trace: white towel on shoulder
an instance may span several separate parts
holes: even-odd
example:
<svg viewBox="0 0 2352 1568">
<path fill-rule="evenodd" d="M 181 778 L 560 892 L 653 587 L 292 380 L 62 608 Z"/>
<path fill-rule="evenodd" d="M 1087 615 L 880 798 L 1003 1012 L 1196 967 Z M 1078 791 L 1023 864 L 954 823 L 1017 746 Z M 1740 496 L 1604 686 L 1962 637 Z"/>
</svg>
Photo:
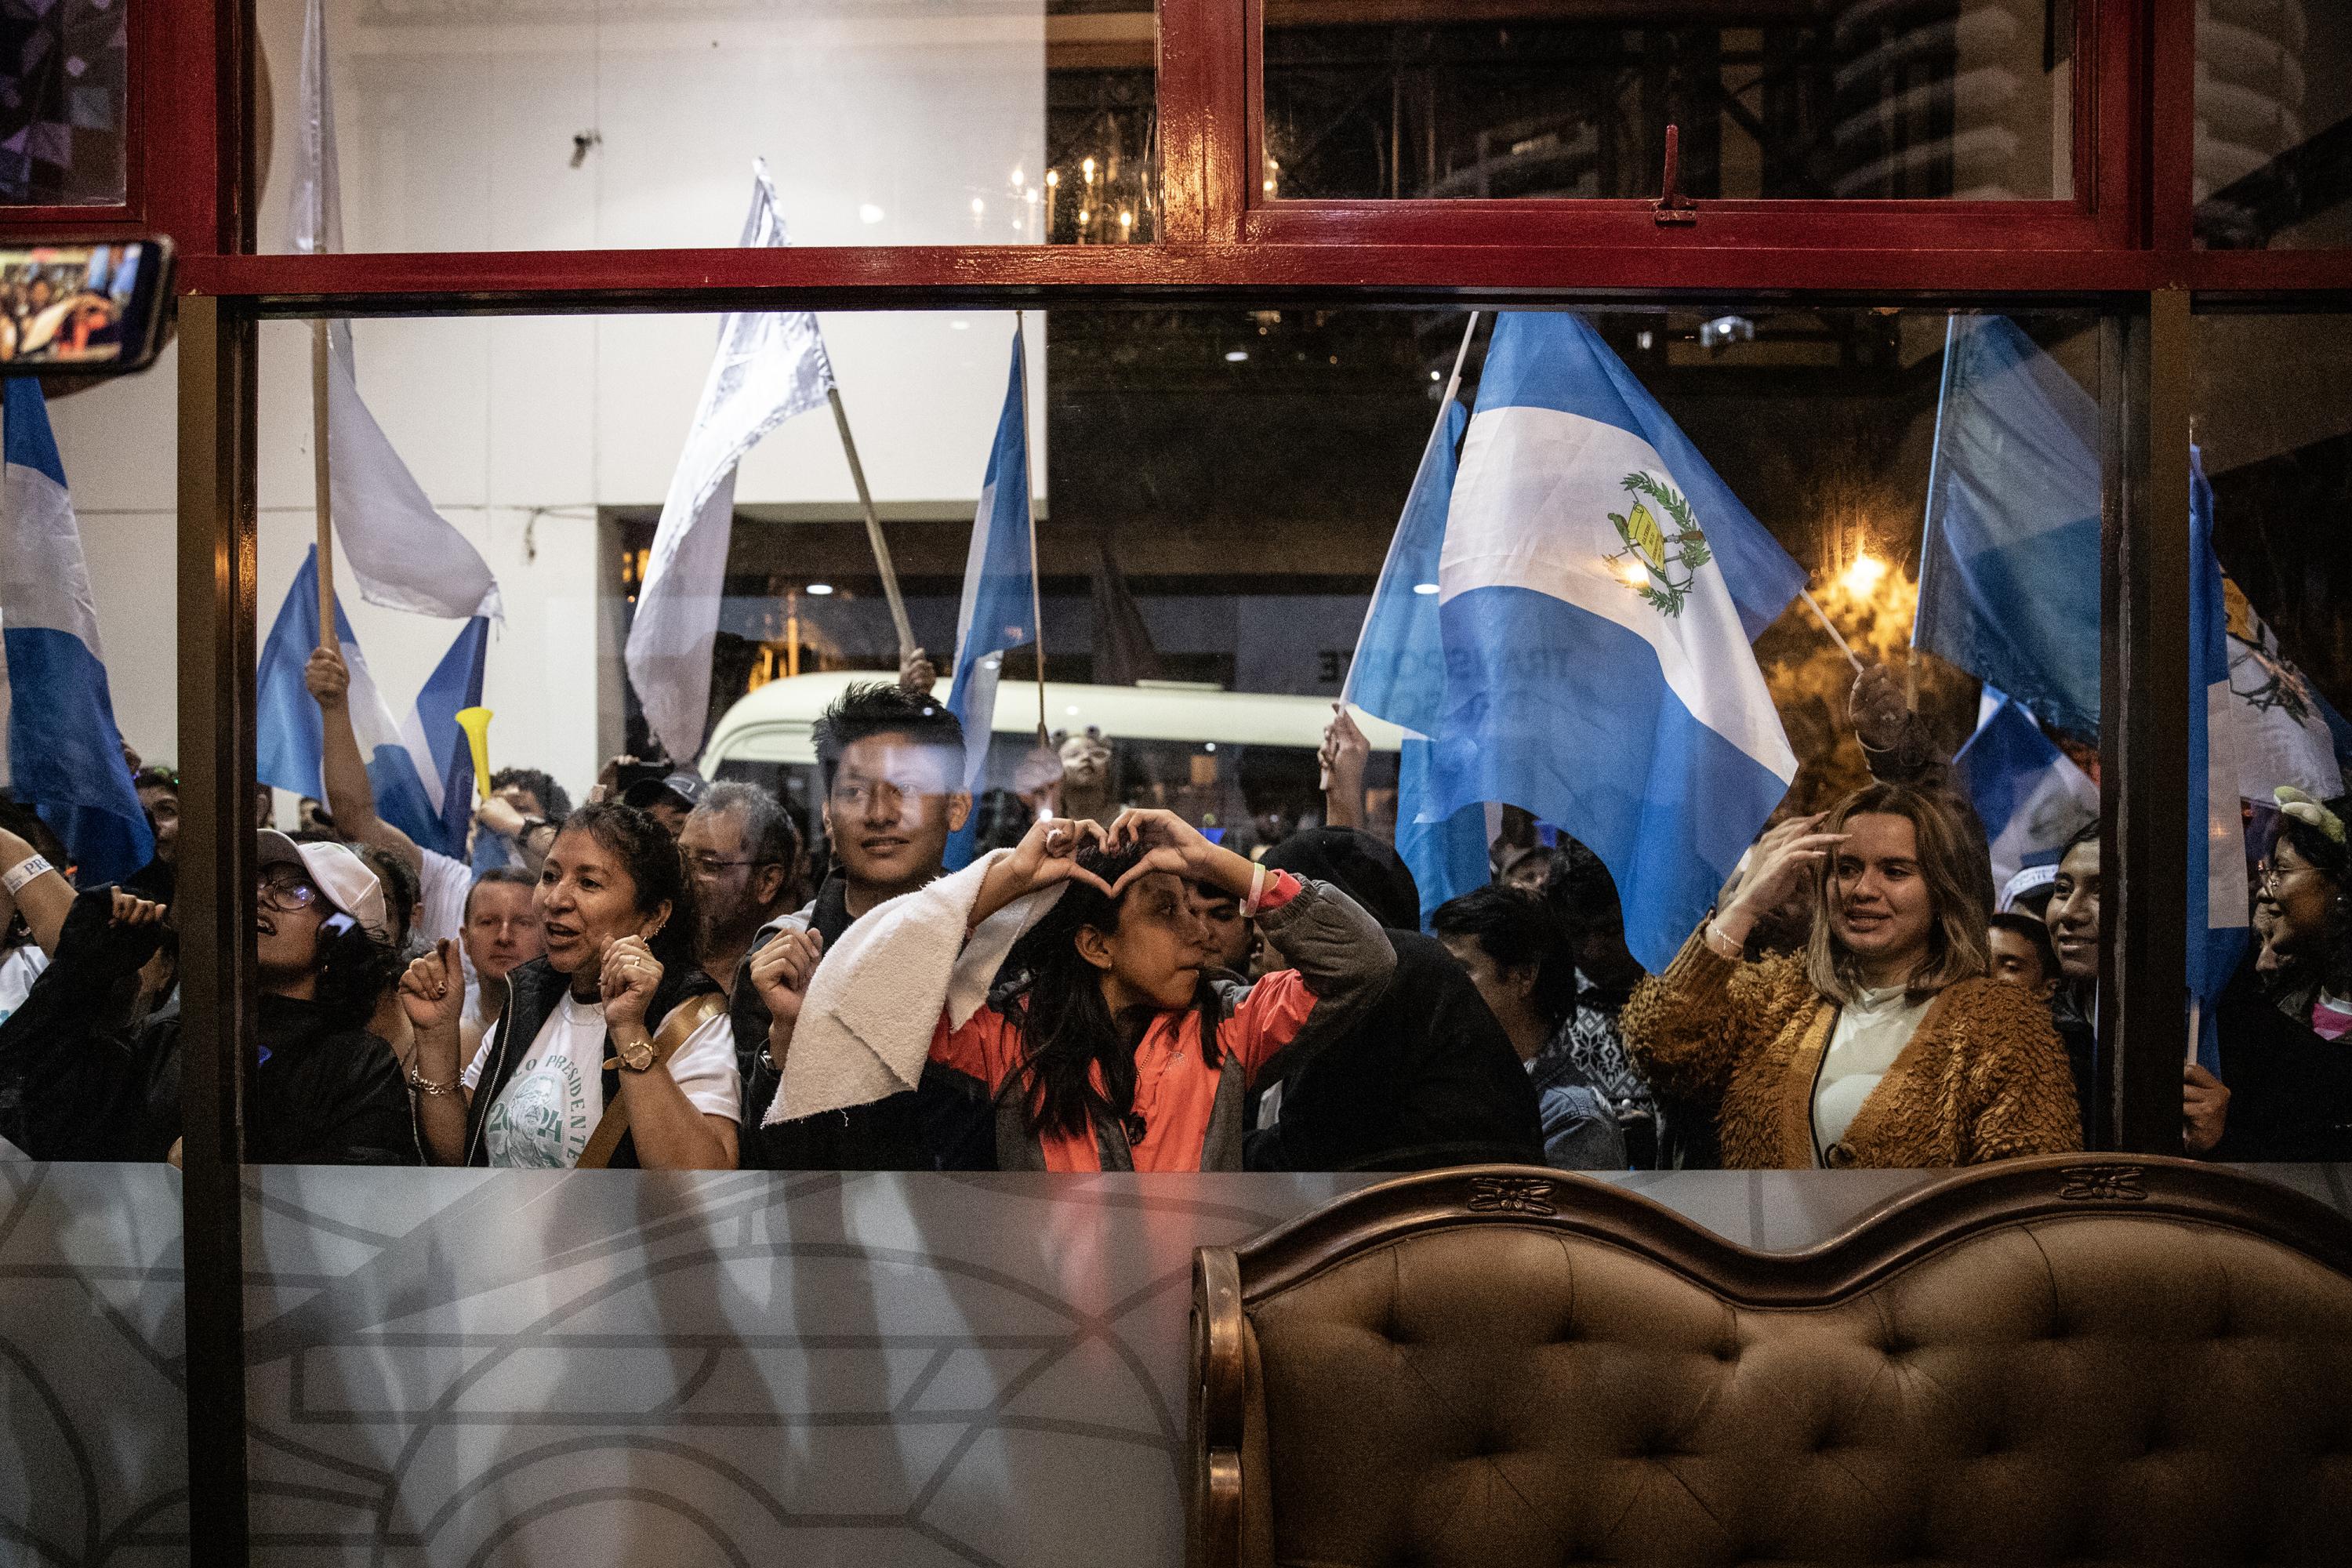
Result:
<svg viewBox="0 0 2352 1568">
<path fill-rule="evenodd" d="M 1019 898 L 965 936 L 971 910 L 990 868 L 1011 850 L 998 850 L 923 888 L 879 905 L 851 925 L 819 960 L 787 1055 L 781 1086 L 762 1122 L 769 1125 L 877 1100 L 918 1086 L 940 1016 L 958 1027 L 985 1003 L 988 988 L 1015 941 L 1055 902 L 1064 889 L 1060 883 Z"/>
</svg>

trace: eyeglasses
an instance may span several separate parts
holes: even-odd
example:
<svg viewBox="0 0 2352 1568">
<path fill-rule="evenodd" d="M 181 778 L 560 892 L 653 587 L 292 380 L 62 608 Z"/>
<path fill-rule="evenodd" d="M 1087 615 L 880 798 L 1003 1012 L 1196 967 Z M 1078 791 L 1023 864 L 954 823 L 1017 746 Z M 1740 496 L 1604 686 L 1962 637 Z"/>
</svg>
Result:
<svg viewBox="0 0 2352 1568">
<path fill-rule="evenodd" d="M 301 873 L 285 869 L 265 874 L 258 882 L 258 893 L 261 900 L 270 908 L 289 912 L 310 907 L 321 901 L 321 891 Z"/>
<path fill-rule="evenodd" d="M 716 875 L 728 868 L 774 863 L 753 858 L 725 859 L 707 852 L 688 854 L 687 859 L 691 870 L 707 875 Z"/>
</svg>

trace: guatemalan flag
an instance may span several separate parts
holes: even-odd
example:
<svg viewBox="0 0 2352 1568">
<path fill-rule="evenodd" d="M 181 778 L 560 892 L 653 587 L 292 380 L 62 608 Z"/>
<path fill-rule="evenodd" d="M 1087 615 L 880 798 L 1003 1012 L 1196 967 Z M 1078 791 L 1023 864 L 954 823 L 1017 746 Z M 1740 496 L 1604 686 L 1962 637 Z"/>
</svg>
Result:
<svg viewBox="0 0 2352 1568">
<path fill-rule="evenodd" d="M 961 788 L 977 797 L 983 784 L 1003 651 L 1037 641 L 1033 510 L 1026 442 L 1027 391 L 1024 334 L 1015 328 L 1007 392 L 986 468 L 967 555 L 949 707 L 963 726 L 966 750 Z M 979 814 L 975 808 L 949 842 L 944 863 L 951 869 L 968 864 L 974 850 Z"/>
<path fill-rule="evenodd" d="M 2074 835 L 2099 817 L 2099 786 L 2047 737 L 2025 710 L 1988 683 L 1981 691 L 1979 726 L 1953 760 L 1954 771 L 1964 784 L 1988 837 L 1994 888 L 2003 888 L 2026 867 L 2053 864 Z"/>
<path fill-rule="evenodd" d="M 2097 405 L 2077 383 L 2014 323 L 2000 316 L 1955 316 L 1949 321 L 1926 517 L 1914 644 L 1982 679 L 2050 724 L 2089 737 L 2099 732 L 2101 481 Z"/>
<path fill-rule="evenodd" d="M 5 383 L 5 530 L 0 530 L 0 644 L 5 644 L 9 703 L 7 731 L 12 795 L 37 806 L 72 855 L 82 886 L 126 879 L 153 858 L 152 837 L 131 784 L 111 708 L 87 566 L 60 458 L 37 380 L 13 377 Z"/>
<path fill-rule="evenodd" d="M 337 602 L 337 631 L 349 672 L 348 709 L 371 784 L 377 815 L 425 848 L 462 858 L 474 788 L 471 752 L 455 717 L 461 709 L 479 705 L 489 622 L 482 616 L 467 622 L 405 713 L 396 720 L 375 684 L 346 616 Z M 261 782 L 296 794 L 322 799 L 322 716 L 303 682 L 303 668 L 320 639 L 315 545 L 297 574 L 261 651 L 257 677 L 257 776 Z"/>
<path fill-rule="evenodd" d="M 1587 321 L 1567 313 L 1504 313 L 1493 337 L 1453 493 L 1437 583 L 1448 689 L 1424 818 L 1485 800 L 1517 805 L 1584 842 L 1610 867 L 1623 899 L 1628 946 L 1652 972 L 1666 967 L 1793 779 L 1798 766 L 1748 644 L 1803 586 L 1804 574 L 1745 508 Z"/>
<path fill-rule="evenodd" d="M 1341 699 L 1406 730 L 1400 747 L 1396 848 L 1415 879 L 1423 927 L 1436 908 L 1489 880 L 1487 833 L 1483 803 L 1472 802 L 1443 816 L 1433 810 L 1431 772 L 1434 742 L 1446 714 L 1445 659 L 1437 595 L 1442 551 L 1468 413 L 1457 397 L 1447 398 L 1412 483 L 1349 667 Z"/>
</svg>

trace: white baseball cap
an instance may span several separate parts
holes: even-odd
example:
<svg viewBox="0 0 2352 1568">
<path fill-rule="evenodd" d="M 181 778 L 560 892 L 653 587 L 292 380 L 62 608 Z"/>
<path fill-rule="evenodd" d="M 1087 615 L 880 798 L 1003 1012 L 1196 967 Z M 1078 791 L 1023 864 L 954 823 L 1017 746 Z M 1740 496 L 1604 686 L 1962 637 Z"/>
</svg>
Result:
<svg viewBox="0 0 2352 1568">
<path fill-rule="evenodd" d="M 257 863 L 264 868 L 275 864 L 296 864 L 322 893 L 331 908 L 356 921 L 368 933 L 389 942 L 392 935 L 380 881 L 358 854 L 342 843 L 321 841 L 298 843 L 276 829 L 262 829 L 257 834 Z"/>
<path fill-rule="evenodd" d="M 2058 865 L 2054 863 L 2025 868 L 2010 879 L 2001 890 L 1996 912 L 2007 912 L 2012 910 L 2021 898 L 2054 883 L 2058 875 Z"/>
</svg>

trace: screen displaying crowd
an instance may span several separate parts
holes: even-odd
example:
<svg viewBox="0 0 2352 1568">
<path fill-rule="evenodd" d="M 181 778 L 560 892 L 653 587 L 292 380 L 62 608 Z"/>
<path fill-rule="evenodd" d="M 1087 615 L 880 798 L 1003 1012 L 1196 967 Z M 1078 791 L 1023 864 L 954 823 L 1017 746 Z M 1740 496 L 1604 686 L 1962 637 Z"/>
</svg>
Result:
<svg viewBox="0 0 2352 1568">
<path fill-rule="evenodd" d="M 320 648 L 303 675 L 324 725 L 323 791 L 286 834 L 257 800 L 258 1047 L 246 1127 L 255 1161 L 560 1168 L 1148 1171 L 1412 1169 L 1492 1159 L 1583 1169 L 1931 1167 L 2082 1149 L 2093 1131 L 2102 866 L 2095 823 L 2055 860 L 1995 885 L 1985 829 L 1887 668 L 1854 681 L 1846 714 L 1872 775 L 1822 811 L 1776 815 L 1669 966 L 1648 974 L 1627 949 L 1623 890 L 1591 850 L 1517 811 L 1500 814 L 1486 884 L 1428 910 L 1365 787 L 1371 748 L 1344 706 L 1324 736 L 1322 806 L 1260 842 L 1105 789 L 1115 736 L 1040 752 L 1018 793 L 979 808 L 961 786 L 964 741 L 928 662 L 845 689 L 815 725 L 822 820 L 809 823 L 766 787 L 617 758 L 578 805 L 546 773 L 510 767 L 488 780 L 464 860 L 421 847 L 376 814 L 338 652 Z M 6 948 L 0 978 L 0 1134 L 37 1160 L 176 1160 L 181 1034 L 171 908 L 180 817 L 176 775 L 125 756 L 157 844 L 154 862 L 121 885 L 75 890 L 65 851 L 36 813 L 0 805 Z M 2239 1160 L 2352 1158 L 2352 1083 L 2337 1043 L 2352 1024 L 2352 893 L 2344 805 L 2285 793 L 2252 884 L 2255 943 L 2215 1010 L 2220 1068 L 2183 1068 L 2180 1145 L 2189 1154 Z"/>
</svg>

